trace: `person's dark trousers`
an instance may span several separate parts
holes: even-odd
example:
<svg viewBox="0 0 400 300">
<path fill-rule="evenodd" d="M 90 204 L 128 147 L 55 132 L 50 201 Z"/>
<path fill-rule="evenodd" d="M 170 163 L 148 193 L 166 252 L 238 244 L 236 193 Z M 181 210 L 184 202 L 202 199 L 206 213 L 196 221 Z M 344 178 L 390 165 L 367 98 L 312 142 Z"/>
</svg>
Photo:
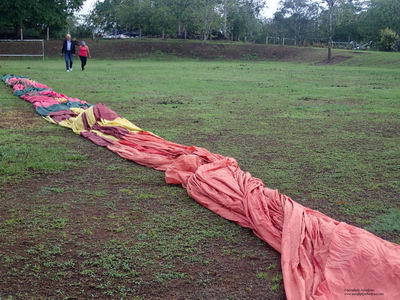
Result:
<svg viewBox="0 0 400 300">
<path fill-rule="evenodd" d="M 79 56 L 81 61 L 81 65 L 82 71 L 83 71 L 87 62 L 87 57 L 85 56 Z"/>
<path fill-rule="evenodd" d="M 65 59 L 66 67 L 67 70 L 72 69 L 73 61 L 73 55 L 71 51 L 65 51 L 64 55 Z"/>
</svg>

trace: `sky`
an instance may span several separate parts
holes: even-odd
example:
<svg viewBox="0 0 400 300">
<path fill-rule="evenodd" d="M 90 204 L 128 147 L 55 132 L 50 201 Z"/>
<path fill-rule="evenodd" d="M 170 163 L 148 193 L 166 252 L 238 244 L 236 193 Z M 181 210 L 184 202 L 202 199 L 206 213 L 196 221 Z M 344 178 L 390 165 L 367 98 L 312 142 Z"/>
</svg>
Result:
<svg viewBox="0 0 400 300">
<path fill-rule="evenodd" d="M 265 17 L 269 18 L 273 16 L 279 5 L 279 1 L 281 0 L 267 0 L 267 3 L 268 7 L 263 10 L 262 15 Z M 79 14 L 86 14 L 92 9 L 94 5 L 97 0 L 86 0 L 84 3 L 82 8 Z"/>
</svg>

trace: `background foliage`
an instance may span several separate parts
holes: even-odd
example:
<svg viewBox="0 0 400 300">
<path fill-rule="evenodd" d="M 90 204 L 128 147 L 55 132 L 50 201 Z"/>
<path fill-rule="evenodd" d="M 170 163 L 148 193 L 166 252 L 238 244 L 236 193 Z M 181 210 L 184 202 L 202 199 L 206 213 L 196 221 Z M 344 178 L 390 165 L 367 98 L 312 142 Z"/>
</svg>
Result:
<svg viewBox="0 0 400 300">
<path fill-rule="evenodd" d="M 259 13 L 269 2 L 261 0 L 99 0 L 92 11 L 87 15 L 79 19 L 72 14 L 82 6 L 83 0 L 60 0 L 56 1 L 44 0 L 31 1 L 17 0 L 15 1 L 1 1 L 0 6 L 0 37 L 18 37 L 20 27 L 24 28 L 26 35 L 35 37 L 44 36 L 46 29 L 51 27 L 51 37 L 56 38 L 61 36 L 67 31 L 81 37 L 109 34 L 126 34 L 139 37 L 146 36 L 151 37 L 195 39 L 220 39 L 264 43 L 267 37 L 284 37 L 293 39 L 298 44 L 306 44 L 309 40 L 326 42 L 328 37 L 329 23 L 328 2 L 333 2 L 333 41 L 343 41 L 372 42 L 381 49 L 391 51 L 398 47 L 387 47 L 382 41 L 382 30 L 387 29 L 393 31 L 393 37 L 397 37 L 392 44 L 399 45 L 398 36 L 400 29 L 400 0 L 281 0 L 279 9 L 272 18 L 266 19 Z"/>
</svg>

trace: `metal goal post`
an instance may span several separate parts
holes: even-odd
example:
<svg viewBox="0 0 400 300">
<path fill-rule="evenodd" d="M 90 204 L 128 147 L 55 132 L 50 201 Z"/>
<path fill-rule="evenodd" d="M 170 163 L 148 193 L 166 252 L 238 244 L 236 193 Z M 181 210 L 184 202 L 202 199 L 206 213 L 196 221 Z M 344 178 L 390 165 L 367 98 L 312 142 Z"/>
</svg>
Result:
<svg viewBox="0 0 400 300">
<path fill-rule="evenodd" d="M 19 53 L 21 54 L 11 53 L 1 53 L 0 51 L 0 57 L 42 57 L 43 61 L 45 57 L 45 49 L 44 40 L 42 39 L 26 39 L 22 40 L 12 39 L 0 39 L 0 43 L 12 43 L 10 42 L 19 43 L 32 42 L 41 43 L 41 54 L 27 54 Z"/>
</svg>

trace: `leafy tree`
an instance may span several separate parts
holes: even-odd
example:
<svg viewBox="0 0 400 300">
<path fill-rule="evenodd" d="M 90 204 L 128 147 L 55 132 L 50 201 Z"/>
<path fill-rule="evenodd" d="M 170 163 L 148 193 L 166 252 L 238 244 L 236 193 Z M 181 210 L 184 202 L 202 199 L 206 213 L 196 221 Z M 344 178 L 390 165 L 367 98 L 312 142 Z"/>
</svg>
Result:
<svg viewBox="0 0 400 300">
<path fill-rule="evenodd" d="M 130 31 L 137 29 L 139 30 L 141 36 L 143 31 L 149 32 L 151 27 L 150 20 L 151 22 L 150 15 L 151 17 L 152 2 L 149 0 L 123 0 L 117 10 L 116 15 L 119 21 L 119 23 L 125 30 Z"/>
<path fill-rule="evenodd" d="M 390 28 L 396 32 L 400 32 L 400 0 L 371 0 L 368 9 L 365 10 L 361 16 L 360 25 L 360 30 L 362 35 L 365 39 L 372 40 L 377 42 L 380 37 L 380 31 L 385 28 Z"/>
<path fill-rule="evenodd" d="M 90 19 L 91 24 L 99 30 L 106 31 L 112 31 L 120 29 L 120 23 L 119 16 L 117 16 L 117 12 L 120 7 L 122 0 L 106 0 L 102 1 L 97 1 L 94 9 L 89 16 L 89 21 Z"/>
<path fill-rule="evenodd" d="M 246 41 L 255 39 L 255 30 L 260 22 L 258 18 L 261 10 L 265 5 L 265 1 L 255 0 L 240 0 L 232 3 L 231 9 L 228 14 L 228 29 L 230 33 L 232 40 L 242 40 Z"/>
<path fill-rule="evenodd" d="M 83 0 L 60 0 L 56 1 L 52 0 L 38 0 L 34 1 L 18 0 L 11 1 L 0 1 L 0 28 L 12 27 L 21 32 L 21 39 L 22 37 L 22 28 L 32 28 L 39 32 L 48 27 L 59 30 L 63 29 L 67 22 L 67 17 L 72 15 L 74 11 L 78 10 L 83 5 Z"/>
<path fill-rule="evenodd" d="M 320 8 L 319 4 L 314 2 L 310 0 L 282 0 L 281 3 L 281 7 L 279 11 L 275 14 L 275 18 L 280 21 L 281 28 L 281 32 L 286 36 L 292 37 L 299 41 L 315 36 L 315 30 L 317 26 L 318 16 Z"/>
<path fill-rule="evenodd" d="M 197 1 L 193 0 L 169 0 L 168 5 L 172 16 L 173 16 L 176 26 L 177 31 L 176 32 L 177 37 L 187 37 L 187 33 L 190 21 L 193 21 L 195 11 L 197 7 Z"/>
<path fill-rule="evenodd" d="M 360 19 L 365 6 L 365 1 L 361 0 L 357 0 L 347 1 L 342 0 L 339 1 L 335 11 L 336 25 L 335 31 L 333 36 L 335 40 L 344 41 L 349 41 L 358 40 L 362 39 L 359 28 Z"/>
<path fill-rule="evenodd" d="M 220 4 L 218 0 L 198 0 L 197 3 L 196 15 L 199 26 L 204 40 L 206 40 L 210 37 L 212 30 L 219 29 L 221 22 L 220 24 L 221 17 L 218 13 L 216 9 L 217 5 Z"/>
</svg>

